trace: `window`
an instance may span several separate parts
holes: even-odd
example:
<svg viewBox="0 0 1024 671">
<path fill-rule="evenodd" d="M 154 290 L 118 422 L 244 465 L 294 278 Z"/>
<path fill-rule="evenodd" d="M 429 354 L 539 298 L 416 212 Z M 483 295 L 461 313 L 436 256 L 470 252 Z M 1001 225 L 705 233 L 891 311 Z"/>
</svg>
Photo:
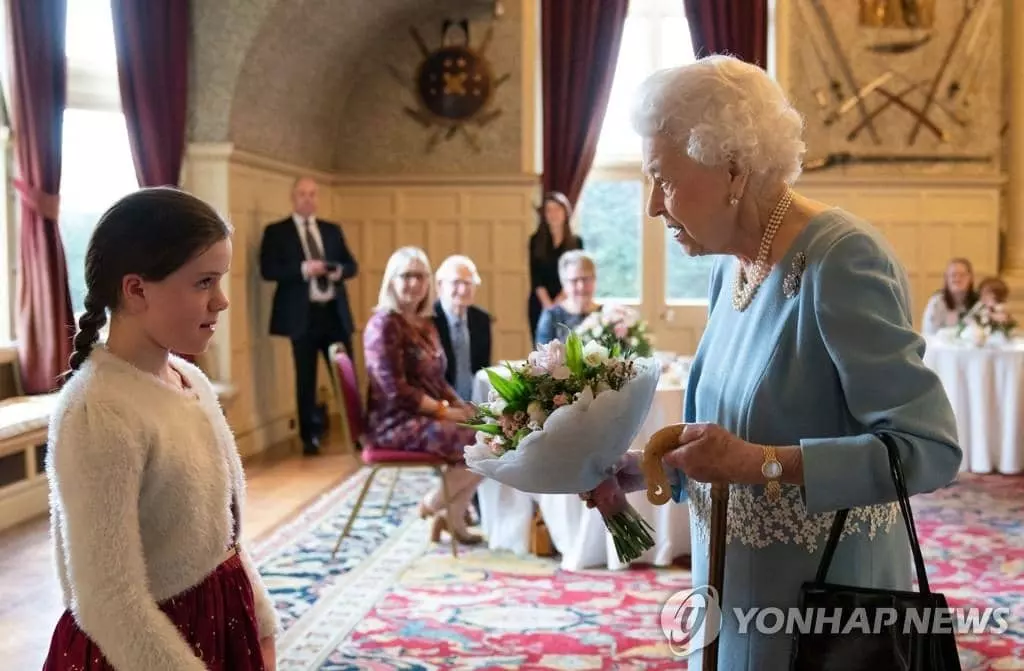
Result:
<svg viewBox="0 0 1024 671">
<path fill-rule="evenodd" d="M 670 303 L 702 301 L 706 299 L 711 257 L 691 258 L 686 256 L 666 231 L 664 235 L 648 236 L 644 233 L 647 187 L 641 175 L 641 141 L 629 122 L 635 90 L 654 71 L 693 62 L 694 56 L 683 5 L 679 0 L 632 0 L 626 21 L 612 89 L 592 170 L 580 199 L 579 223 L 586 247 L 596 258 L 599 268 L 598 299 L 615 299 L 638 303 L 651 300 Z M 661 256 L 664 262 L 643 264 L 653 255 Z"/>
<path fill-rule="evenodd" d="M 60 228 L 67 259 L 72 306 L 76 314 L 84 310 L 85 285 L 84 278 L 84 261 L 89 239 L 99 217 L 114 201 L 138 188 L 125 119 L 121 109 L 110 0 L 67 0 L 66 54 L 68 70 L 68 104 L 63 118 L 61 202 Z"/>
</svg>

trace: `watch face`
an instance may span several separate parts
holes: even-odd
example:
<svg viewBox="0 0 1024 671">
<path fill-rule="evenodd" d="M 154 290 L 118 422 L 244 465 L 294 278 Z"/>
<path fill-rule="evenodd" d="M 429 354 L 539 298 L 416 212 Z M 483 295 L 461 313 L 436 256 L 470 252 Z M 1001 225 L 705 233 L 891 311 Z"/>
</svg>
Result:
<svg viewBox="0 0 1024 671">
<path fill-rule="evenodd" d="M 773 479 L 780 477 L 782 474 L 782 465 L 777 461 L 771 461 L 762 465 L 762 473 L 766 478 Z"/>
</svg>

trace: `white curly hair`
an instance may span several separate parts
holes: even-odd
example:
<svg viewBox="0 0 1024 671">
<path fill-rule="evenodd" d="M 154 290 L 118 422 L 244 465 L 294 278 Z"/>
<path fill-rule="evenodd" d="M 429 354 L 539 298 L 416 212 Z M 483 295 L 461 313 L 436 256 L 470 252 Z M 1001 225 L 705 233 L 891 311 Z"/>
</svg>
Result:
<svg viewBox="0 0 1024 671">
<path fill-rule="evenodd" d="M 732 161 L 741 169 L 755 175 L 776 176 L 792 185 L 800 175 L 806 146 L 802 139 L 803 118 L 789 102 L 780 86 L 760 68 L 727 55 L 712 55 L 687 65 L 658 71 L 645 80 L 638 90 L 632 117 L 633 128 L 646 139 L 662 132 L 673 140 L 681 151 L 695 161 L 706 166 L 720 166 Z"/>
</svg>

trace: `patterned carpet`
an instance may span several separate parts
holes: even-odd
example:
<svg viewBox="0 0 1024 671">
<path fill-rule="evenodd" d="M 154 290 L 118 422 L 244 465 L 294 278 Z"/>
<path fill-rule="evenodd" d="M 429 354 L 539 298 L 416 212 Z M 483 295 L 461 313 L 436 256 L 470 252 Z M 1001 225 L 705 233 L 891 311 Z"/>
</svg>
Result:
<svg viewBox="0 0 1024 671">
<path fill-rule="evenodd" d="M 386 472 L 372 488 L 352 532 L 333 561 L 329 556 L 365 476 L 365 471 L 325 495 L 296 518 L 252 549 L 275 599 L 285 631 L 278 645 L 280 671 L 409 671 L 507 669 L 679 669 L 681 661 L 670 656 L 658 624 L 659 607 L 670 594 L 689 586 L 690 573 L 680 570 L 653 570 L 562 572 L 555 561 L 463 549 L 455 561 L 446 545 L 434 547 L 427 542 L 427 527 L 411 510 L 435 477 L 428 470 L 405 470 L 387 512 L 382 508 L 392 476 Z M 938 493 L 913 498 L 914 510 L 934 589 L 945 593 L 954 607 L 1005 606 L 1013 611 L 1007 633 L 959 638 L 964 671 L 1005 671 L 1024 667 L 1024 478 L 966 475 L 955 485 Z"/>
</svg>

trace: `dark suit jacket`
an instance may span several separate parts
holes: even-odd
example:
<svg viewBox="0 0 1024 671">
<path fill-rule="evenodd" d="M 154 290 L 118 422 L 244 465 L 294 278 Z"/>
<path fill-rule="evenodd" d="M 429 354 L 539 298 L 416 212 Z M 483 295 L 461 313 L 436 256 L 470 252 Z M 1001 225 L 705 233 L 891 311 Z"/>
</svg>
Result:
<svg viewBox="0 0 1024 671">
<path fill-rule="evenodd" d="M 260 271 L 264 280 L 277 282 L 277 287 L 274 294 L 270 324 L 270 334 L 293 338 L 302 337 L 309 323 L 310 295 L 309 282 L 302 277 L 301 265 L 305 258 L 298 230 L 291 215 L 284 219 L 270 224 L 263 231 L 260 252 Z M 355 329 L 344 280 L 357 276 L 358 264 L 347 246 L 340 225 L 317 219 L 318 228 L 322 241 L 325 261 L 342 264 L 342 280 L 334 283 L 335 297 L 333 303 L 337 310 L 344 333 L 338 337 L 349 337 Z"/>
<path fill-rule="evenodd" d="M 491 365 L 492 344 L 491 337 L 491 317 L 486 311 L 475 306 L 469 306 L 467 313 L 467 322 L 470 338 L 470 359 L 471 369 L 474 374 L 481 369 Z M 455 384 L 455 361 L 447 316 L 439 300 L 434 303 L 434 322 L 447 358 L 447 368 L 445 376 L 450 386 Z"/>
</svg>

